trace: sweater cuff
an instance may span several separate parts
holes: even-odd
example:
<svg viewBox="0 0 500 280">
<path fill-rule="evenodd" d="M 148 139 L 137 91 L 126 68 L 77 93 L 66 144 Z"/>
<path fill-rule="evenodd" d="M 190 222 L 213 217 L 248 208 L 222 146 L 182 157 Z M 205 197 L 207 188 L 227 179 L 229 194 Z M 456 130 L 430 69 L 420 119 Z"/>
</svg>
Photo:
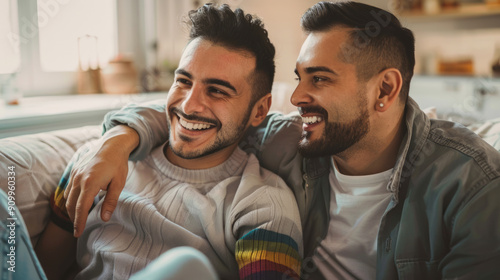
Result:
<svg viewBox="0 0 500 280">
<path fill-rule="evenodd" d="M 239 267 L 239 271 L 240 279 L 299 279 L 301 260 L 296 241 L 288 235 L 283 234 L 263 229 L 254 229 L 237 241 L 236 245 L 235 254 Z"/>
</svg>

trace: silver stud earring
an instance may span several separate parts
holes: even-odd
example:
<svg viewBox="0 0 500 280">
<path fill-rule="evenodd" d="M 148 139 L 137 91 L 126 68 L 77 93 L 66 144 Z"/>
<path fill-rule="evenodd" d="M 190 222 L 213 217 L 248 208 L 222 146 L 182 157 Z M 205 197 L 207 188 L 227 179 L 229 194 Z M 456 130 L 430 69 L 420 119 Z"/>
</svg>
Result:
<svg viewBox="0 0 500 280">
<path fill-rule="evenodd" d="M 378 105 L 382 108 L 385 106 L 383 105 L 385 104 L 381 103 Z"/>
</svg>

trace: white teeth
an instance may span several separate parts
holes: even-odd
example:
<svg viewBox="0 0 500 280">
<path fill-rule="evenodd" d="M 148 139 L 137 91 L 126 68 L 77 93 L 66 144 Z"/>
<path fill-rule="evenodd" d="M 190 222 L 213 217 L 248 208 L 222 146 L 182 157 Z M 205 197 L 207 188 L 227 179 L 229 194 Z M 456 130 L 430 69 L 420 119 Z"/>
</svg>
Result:
<svg viewBox="0 0 500 280">
<path fill-rule="evenodd" d="M 193 123 L 189 122 L 184 119 L 179 118 L 180 125 L 189 130 L 202 130 L 207 129 L 211 127 L 212 126 L 208 124 L 198 123 Z"/>
<path fill-rule="evenodd" d="M 322 117 L 320 116 L 314 116 L 310 117 L 302 117 L 302 119 L 303 123 L 308 124 L 312 124 L 317 123 L 322 121 Z"/>
</svg>

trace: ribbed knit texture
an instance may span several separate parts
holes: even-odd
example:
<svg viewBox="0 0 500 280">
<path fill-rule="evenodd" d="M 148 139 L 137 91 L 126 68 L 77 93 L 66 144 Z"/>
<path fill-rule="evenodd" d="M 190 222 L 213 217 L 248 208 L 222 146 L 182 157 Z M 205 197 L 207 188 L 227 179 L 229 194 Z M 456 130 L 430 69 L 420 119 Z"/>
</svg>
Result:
<svg viewBox="0 0 500 280">
<path fill-rule="evenodd" d="M 173 165 L 166 160 L 162 146 L 153 151 L 144 161 L 130 162 L 127 182 L 111 220 L 105 223 L 100 220 L 101 202 L 90 212 L 85 231 L 78 242 L 77 261 L 83 269 L 76 279 L 87 279 L 104 278 L 125 279 L 171 248 L 179 246 L 191 246 L 201 251 L 207 256 L 222 279 L 256 279 L 276 279 L 282 276 L 297 277 L 302 253 L 302 235 L 299 215 L 293 194 L 279 177 L 261 168 L 254 156 L 237 149 L 225 163 L 212 168 L 201 170 L 188 170 Z M 63 207 L 64 200 L 57 200 L 54 206 Z M 55 193 L 61 193 L 66 186 L 62 184 Z M 65 212 L 61 210 L 53 212 L 58 215 Z"/>
<path fill-rule="evenodd" d="M 299 275 L 301 258 L 297 244 L 290 236 L 259 228 L 251 231 L 238 241 L 236 245 L 236 259 L 240 267 L 239 275 L 241 279 L 283 279 L 283 275 L 288 276 L 284 279 L 298 279 Z"/>
</svg>

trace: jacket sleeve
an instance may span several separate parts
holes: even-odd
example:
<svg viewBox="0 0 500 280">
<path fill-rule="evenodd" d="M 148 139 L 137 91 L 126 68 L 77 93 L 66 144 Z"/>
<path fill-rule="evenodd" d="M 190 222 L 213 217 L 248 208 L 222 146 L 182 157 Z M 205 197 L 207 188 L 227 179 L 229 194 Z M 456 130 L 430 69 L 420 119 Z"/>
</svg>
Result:
<svg viewBox="0 0 500 280">
<path fill-rule="evenodd" d="M 138 147 L 133 152 L 130 157 L 130 160 L 140 160 L 146 157 L 152 150 L 154 148 L 162 144 L 168 140 L 168 127 L 165 109 L 165 99 L 139 104 L 130 104 L 117 111 L 110 112 L 105 117 L 103 124 L 103 133 L 115 126 L 122 124 L 126 125 L 136 130 L 139 135 L 140 142 Z"/>
<path fill-rule="evenodd" d="M 262 166 L 281 176 L 285 180 L 287 184 L 295 183 L 297 180 L 302 181 L 301 174 L 301 164 L 302 160 L 300 156 L 297 152 L 297 145 L 301 135 L 301 126 L 300 117 L 296 114 L 291 114 L 286 116 L 276 113 L 270 113 L 262 123 L 257 127 L 250 127 L 240 143 L 240 146 L 244 151 L 254 153 L 261 162 Z M 140 140 L 139 146 L 132 152 L 130 160 L 138 160 L 142 159 L 149 154 L 152 149 L 168 140 L 168 127 L 165 110 L 165 100 L 156 100 L 156 101 L 140 104 L 132 104 L 122 108 L 121 110 L 111 112 L 106 115 L 103 125 L 104 132 L 117 125 L 124 124 L 134 129 L 138 132 Z M 287 178 L 299 175 L 300 178 Z M 298 166 L 293 163 L 299 162 Z"/>
<path fill-rule="evenodd" d="M 484 186 L 478 191 L 471 195 L 467 201 L 463 203 L 453 219 L 453 223 L 449 246 L 450 250 L 441 262 L 442 273 L 443 279 L 495 279 L 500 273 L 500 176 Z"/>
</svg>

